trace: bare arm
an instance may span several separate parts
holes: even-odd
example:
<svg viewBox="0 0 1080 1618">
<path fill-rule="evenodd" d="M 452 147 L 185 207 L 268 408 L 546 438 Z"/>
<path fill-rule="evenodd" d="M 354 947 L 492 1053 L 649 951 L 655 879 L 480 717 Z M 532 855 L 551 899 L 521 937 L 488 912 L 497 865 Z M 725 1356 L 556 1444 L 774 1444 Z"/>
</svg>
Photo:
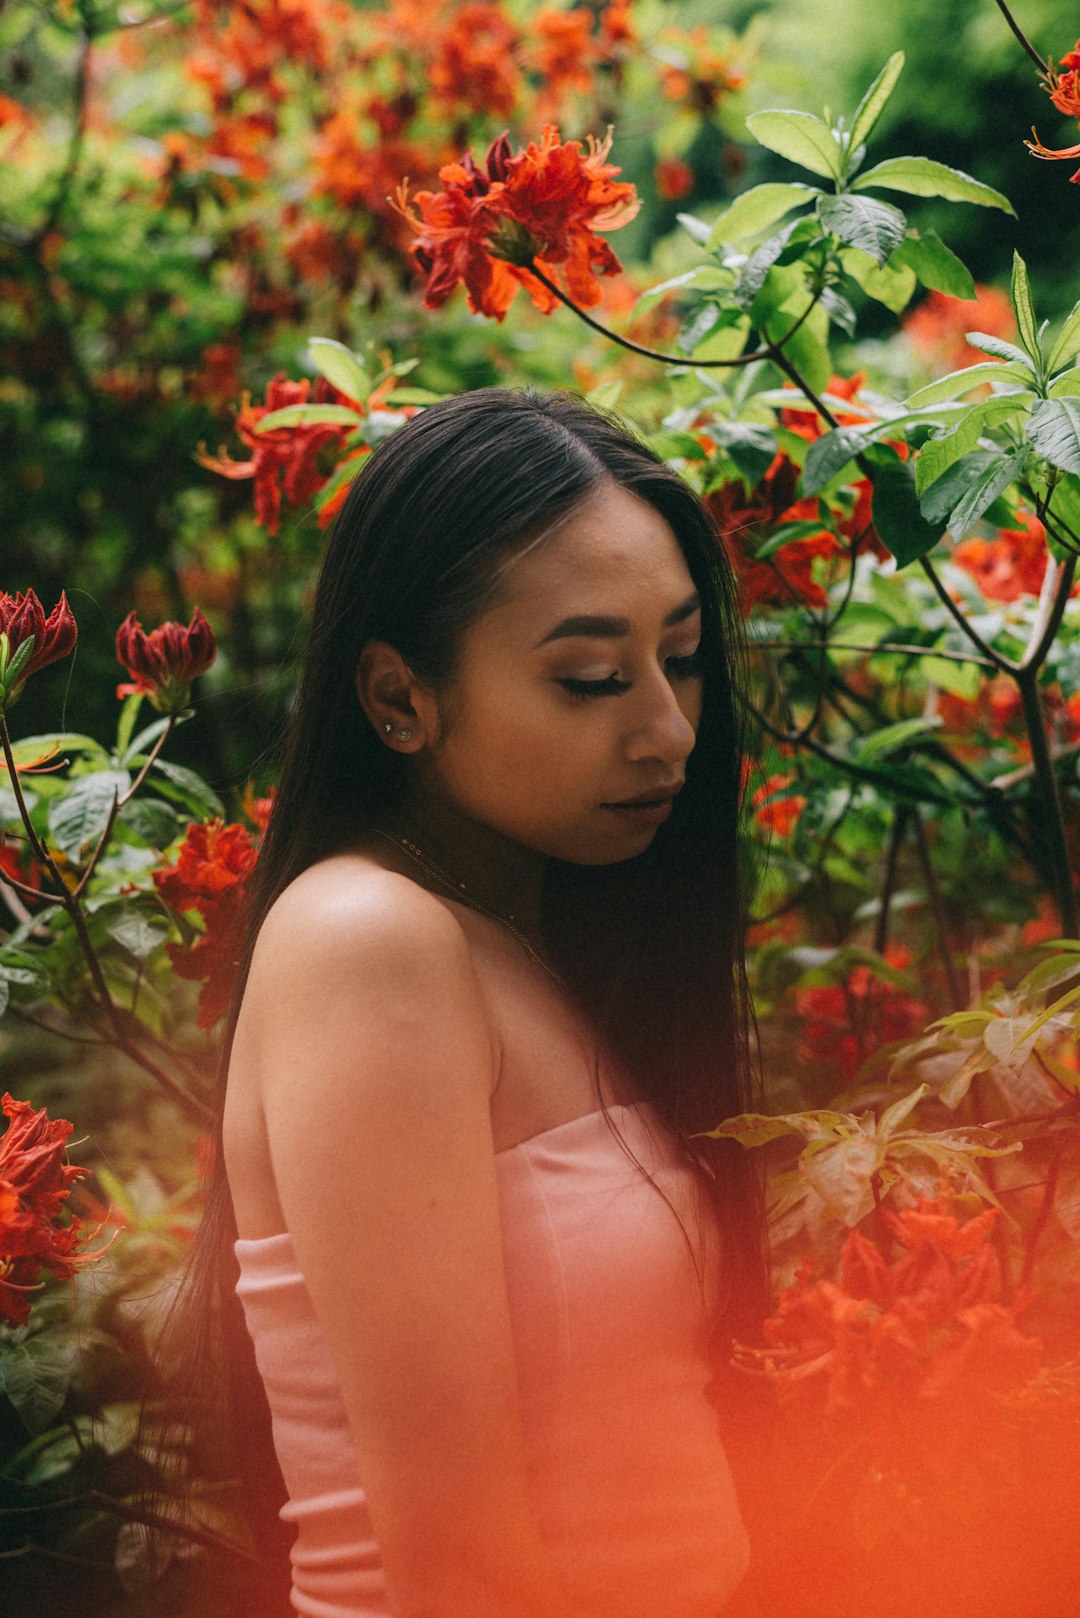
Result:
<svg viewBox="0 0 1080 1618">
<path fill-rule="evenodd" d="M 528 1496 L 503 1268 L 489 1102 L 494 1076 L 490 1034 L 465 939 L 450 913 L 401 877 L 368 872 L 358 879 L 336 862 L 308 873 L 279 901 L 260 938 L 244 1008 L 279 1196 L 313 1303 L 338 1370 L 394 1613 L 402 1618 L 568 1618 L 556 1593 Z"/>
</svg>

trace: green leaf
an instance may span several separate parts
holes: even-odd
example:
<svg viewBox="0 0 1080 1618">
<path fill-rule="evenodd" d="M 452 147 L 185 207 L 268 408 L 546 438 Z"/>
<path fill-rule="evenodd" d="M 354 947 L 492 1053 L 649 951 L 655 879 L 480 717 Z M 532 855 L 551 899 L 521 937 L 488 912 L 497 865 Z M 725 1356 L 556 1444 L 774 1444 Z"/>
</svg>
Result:
<svg viewBox="0 0 1080 1618">
<path fill-rule="evenodd" d="M 819 175 L 837 179 L 842 171 L 843 155 L 839 142 L 825 123 L 816 116 L 798 111 L 768 110 L 748 116 L 746 126 L 759 144 Z"/>
<path fill-rule="evenodd" d="M 131 741 L 132 731 L 143 701 L 143 693 L 136 692 L 126 698 L 122 706 L 118 724 L 115 752 L 117 757 L 122 763 Z"/>
<path fill-rule="evenodd" d="M 892 724 L 859 739 L 855 752 L 856 760 L 862 764 L 874 762 L 891 756 L 901 749 L 941 728 L 942 722 L 939 715 L 915 717 Z"/>
<path fill-rule="evenodd" d="M 862 98 L 854 114 L 851 127 L 848 150 L 853 153 L 870 135 L 892 95 L 905 64 L 904 51 L 897 51 L 889 59 Z"/>
<path fill-rule="evenodd" d="M 817 211 L 823 225 L 841 241 L 870 255 L 879 266 L 883 265 L 903 240 L 906 229 L 906 218 L 900 211 L 875 199 L 849 194 L 819 198 Z"/>
<path fill-rule="evenodd" d="M 364 369 L 354 354 L 343 343 L 328 338 L 316 337 L 309 340 L 308 345 L 312 360 L 318 372 L 340 392 L 358 403 L 366 401 L 371 388 L 371 383 Z"/>
<path fill-rule="evenodd" d="M 969 270 L 931 228 L 923 231 L 910 231 L 892 258 L 894 263 L 898 261 L 911 269 L 923 286 L 950 296 L 969 300 L 975 298 L 975 285 Z"/>
<path fill-rule="evenodd" d="M 1061 372 L 1048 388 L 1048 396 L 1052 398 L 1074 396 L 1080 394 L 1080 368 L 1074 367 Z"/>
<path fill-rule="evenodd" d="M 1007 454 L 992 454 L 992 459 L 982 472 L 970 485 L 950 515 L 948 526 L 954 540 L 961 540 L 999 496 L 1019 474 L 1027 458 L 1028 451 L 1026 446 Z"/>
<path fill-rule="evenodd" d="M 976 403 L 945 432 L 928 440 L 918 453 L 915 463 L 915 486 L 920 497 L 954 464 L 976 448 L 980 438 L 987 429 L 1023 412 L 1026 396 L 999 395 L 987 400 Z"/>
<path fill-rule="evenodd" d="M 971 487 L 986 468 L 997 460 L 993 450 L 977 450 L 951 466 L 920 498 L 920 509 L 925 520 L 944 530 L 951 513 L 967 490 Z"/>
<path fill-rule="evenodd" d="M 771 532 L 764 544 L 754 552 L 754 560 L 764 560 L 787 545 L 803 539 L 822 534 L 827 529 L 825 524 L 808 520 L 801 520 L 781 524 Z"/>
<path fill-rule="evenodd" d="M 121 900 L 117 906 L 110 905 L 97 913 L 108 935 L 124 949 L 141 961 L 148 959 L 170 934 L 170 924 L 160 912 L 129 900 Z"/>
<path fill-rule="evenodd" d="M 138 733 L 129 744 L 127 750 L 120 762 L 126 767 L 135 763 L 145 762 L 145 756 L 154 743 L 163 733 L 170 723 L 168 716 L 155 720 Z"/>
<path fill-rule="evenodd" d="M 77 1353 L 73 1344 L 38 1332 L 17 1342 L 5 1342 L 0 1349 L 0 1384 L 28 1432 L 39 1433 L 45 1430 L 61 1411 L 71 1382 Z"/>
<path fill-rule="evenodd" d="M 62 795 L 51 800 L 48 813 L 49 832 L 54 843 L 68 857 L 77 860 L 84 851 L 94 846 L 104 831 L 112 812 L 114 801 L 131 786 L 131 779 L 126 771 L 102 770 L 92 774 L 78 777 L 70 784 Z"/>
<path fill-rule="evenodd" d="M 1031 381 L 1031 369 L 1025 358 L 1023 368 L 987 361 L 957 370 L 918 390 L 907 399 L 906 405 L 909 409 L 917 410 L 942 401 L 962 396 L 976 387 L 988 383 L 992 385 L 1000 381 L 1027 382 Z"/>
<path fill-rule="evenodd" d="M 752 188 L 738 196 L 715 222 L 708 237 L 707 246 L 711 252 L 725 244 L 756 235 L 820 193 L 818 189 L 799 182 L 783 183 L 769 182 Z"/>
<path fill-rule="evenodd" d="M 941 539 L 942 526 L 927 521 L 920 508 L 912 467 L 886 446 L 875 446 L 872 461 L 872 514 L 875 530 L 901 568 L 929 553 Z"/>
<path fill-rule="evenodd" d="M 703 220 L 694 215 L 687 212 L 681 212 L 676 215 L 677 220 L 697 244 L 705 246 L 709 243 L 711 235 L 711 227 Z"/>
<path fill-rule="evenodd" d="M 860 190 L 875 187 L 923 197 L 942 197 L 948 200 L 995 207 L 1015 216 L 1011 203 L 1000 193 L 963 172 L 931 159 L 917 156 L 905 156 L 885 160 L 874 168 L 858 176 L 853 183 L 854 188 Z"/>
<path fill-rule="evenodd" d="M 971 662 L 960 663 L 946 658 L 928 656 L 921 660 L 920 667 L 925 678 L 949 693 L 966 701 L 974 701 L 978 696 L 982 684 L 983 674 L 979 666 Z"/>
<path fill-rule="evenodd" d="M 136 796 L 120 811 L 119 818 L 122 823 L 130 827 L 140 839 L 153 849 L 164 851 L 177 839 L 181 830 L 180 820 L 175 810 L 158 799 Z"/>
<path fill-rule="evenodd" d="M 996 336 L 976 331 L 966 332 L 966 339 L 971 346 L 1023 368 L 1030 375 L 1034 374 L 1031 360 L 1024 350 Z"/>
<path fill-rule="evenodd" d="M 873 440 L 875 426 L 866 427 L 840 427 L 827 433 L 812 443 L 806 457 L 802 477 L 802 494 L 807 495 L 816 494 L 851 462 L 858 455 L 865 451 Z"/>
<path fill-rule="evenodd" d="M 382 398 L 382 407 L 389 409 L 398 409 L 411 406 L 425 407 L 440 402 L 447 396 L 418 386 L 396 389 Z"/>
<path fill-rule="evenodd" d="M 1074 396 L 1040 400 L 1032 407 L 1025 434 L 1036 452 L 1054 465 L 1069 473 L 1080 473 L 1080 399 Z"/>
<path fill-rule="evenodd" d="M 1050 374 L 1072 361 L 1080 350 L 1080 299 L 1074 305 L 1066 319 L 1051 351 L 1048 362 L 1048 369 Z"/>
<path fill-rule="evenodd" d="M 1080 543 L 1080 484 L 1074 477 L 1066 476 L 1058 481 L 1054 488 L 1047 514 L 1051 523 L 1058 522 Z"/>
<path fill-rule="evenodd" d="M 165 795 L 178 801 L 201 817 L 224 818 L 224 807 L 218 795 L 193 770 L 158 757 L 152 768 L 165 779 L 156 782 L 157 789 Z"/>
<path fill-rule="evenodd" d="M 1041 364 L 1041 355 L 1026 263 L 1014 249 L 1011 278 L 1011 298 L 1022 342 L 1035 365 Z"/>
<path fill-rule="evenodd" d="M 751 487 L 763 477 L 776 454 L 777 444 L 773 432 L 763 424 L 753 423 L 716 421 L 709 424 L 708 434 L 730 458 Z"/>
<path fill-rule="evenodd" d="M 366 418 L 363 414 L 346 406 L 329 403 L 291 405 L 269 413 L 258 421 L 256 431 L 264 433 L 281 428 L 328 425 L 355 426 L 363 424 Z"/>
<path fill-rule="evenodd" d="M 43 755 L 69 752 L 93 754 L 103 759 L 108 757 L 107 750 L 93 737 L 72 732 L 52 732 L 28 737 L 13 743 L 12 750 L 16 764 L 23 765 L 35 762 Z"/>
<path fill-rule="evenodd" d="M 916 276 L 913 270 L 899 263 L 896 252 L 886 264 L 878 265 L 870 255 L 854 248 L 847 248 L 841 251 L 840 258 L 844 269 L 866 294 L 898 315 L 905 309 L 916 287 Z"/>
</svg>

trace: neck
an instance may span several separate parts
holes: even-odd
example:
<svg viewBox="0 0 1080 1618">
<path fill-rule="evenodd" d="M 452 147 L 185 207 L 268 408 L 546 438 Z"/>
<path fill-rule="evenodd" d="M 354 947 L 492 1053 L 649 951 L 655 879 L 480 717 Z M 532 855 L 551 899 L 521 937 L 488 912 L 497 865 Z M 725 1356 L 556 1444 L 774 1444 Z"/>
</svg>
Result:
<svg viewBox="0 0 1080 1618">
<path fill-rule="evenodd" d="M 426 798 L 411 798 L 385 822 L 387 831 L 416 843 L 433 866 L 437 866 L 451 884 L 446 890 L 452 897 L 453 889 L 464 883 L 464 897 L 505 919 L 511 918 L 527 935 L 539 940 L 542 890 L 548 858 L 466 816 L 445 802 L 435 803 Z"/>
</svg>

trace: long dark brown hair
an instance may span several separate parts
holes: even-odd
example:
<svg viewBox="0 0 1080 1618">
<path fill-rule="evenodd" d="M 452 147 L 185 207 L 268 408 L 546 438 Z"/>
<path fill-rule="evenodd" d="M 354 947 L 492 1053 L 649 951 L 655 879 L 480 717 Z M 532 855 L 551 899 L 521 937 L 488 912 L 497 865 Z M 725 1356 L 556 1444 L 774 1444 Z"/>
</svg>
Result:
<svg viewBox="0 0 1080 1618">
<path fill-rule="evenodd" d="M 400 798 L 408 763 L 384 745 L 357 703 L 353 676 L 362 646 L 375 637 L 395 645 L 415 674 L 439 691 L 451 687 L 464 634 L 487 604 L 502 565 L 609 480 L 650 505 L 672 528 L 702 601 L 703 710 L 684 789 L 646 854 L 602 869 L 552 863 L 544 892 L 545 942 L 559 973 L 638 1089 L 676 1138 L 722 1231 L 720 1336 L 743 1335 L 763 1314 L 764 1288 L 759 1190 L 748 1158 L 732 1143 L 708 1140 L 705 1131 L 753 1103 L 743 951 L 741 634 L 730 569 L 706 511 L 689 486 L 619 422 L 572 396 L 491 388 L 465 394 L 430 407 L 379 444 L 350 492 L 330 537 L 316 592 L 302 677 L 287 728 L 275 803 L 255 874 L 230 1038 L 258 930 L 275 900 L 302 871 L 379 824 Z M 185 1331 L 204 1321 L 206 1340 L 188 1364 L 216 1365 L 227 1384 L 226 1410 L 243 1440 L 237 1453 L 248 1480 L 263 1479 L 264 1528 L 281 1485 L 269 1452 L 267 1412 L 235 1297 L 234 1220 L 219 1144 L 228 1056 L 226 1048 L 215 1106 L 219 1147 L 206 1215 L 195 1246 L 184 1307 Z"/>
</svg>

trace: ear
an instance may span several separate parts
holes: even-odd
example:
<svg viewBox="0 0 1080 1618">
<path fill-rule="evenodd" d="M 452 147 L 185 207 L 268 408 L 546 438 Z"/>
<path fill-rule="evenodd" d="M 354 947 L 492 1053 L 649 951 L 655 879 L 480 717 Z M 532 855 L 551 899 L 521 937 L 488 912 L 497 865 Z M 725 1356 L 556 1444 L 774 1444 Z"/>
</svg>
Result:
<svg viewBox="0 0 1080 1618">
<path fill-rule="evenodd" d="M 432 722 L 436 711 L 431 693 L 414 675 L 398 650 L 386 641 L 370 640 L 361 650 L 356 669 L 356 692 L 361 707 L 381 739 L 396 752 L 410 754 L 418 752 L 433 739 Z"/>
</svg>

